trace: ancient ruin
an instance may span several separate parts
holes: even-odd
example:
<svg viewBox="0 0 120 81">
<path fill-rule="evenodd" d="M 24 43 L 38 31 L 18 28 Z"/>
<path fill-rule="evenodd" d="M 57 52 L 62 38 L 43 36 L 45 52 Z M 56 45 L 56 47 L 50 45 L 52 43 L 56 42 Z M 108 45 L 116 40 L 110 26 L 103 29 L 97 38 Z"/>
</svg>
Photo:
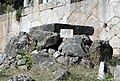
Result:
<svg viewBox="0 0 120 81">
<path fill-rule="evenodd" d="M 49 72 L 51 76 L 49 80 L 47 79 L 43 81 L 59 81 L 69 79 L 69 77 L 74 75 L 70 69 L 72 67 L 79 68 L 83 67 L 82 71 L 84 70 L 91 69 L 98 70 L 101 61 L 102 63 L 102 72 L 99 69 L 99 73 L 97 73 L 100 79 L 106 79 L 106 74 L 111 74 L 115 81 L 120 81 L 119 69 L 120 41 L 120 12 L 119 7 L 120 9 L 120 0 L 24 0 L 23 4 L 24 8 L 21 13 L 20 19 L 19 23 L 16 19 L 16 11 L 0 15 L 0 43 L 1 41 L 0 48 L 0 70 L 9 69 L 15 70 L 18 69 L 26 71 L 34 71 L 39 70 Z M 12 77 L 8 78 L 8 81 L 21 78 L 21 80 L 28 78 L 32 81 L 35 80 L 29 77 L 22 75 L 12 76 Z M 92 77 L 97 75 L 93 71 Z M 103 68 L 103 66 L 107 68 Z M 89 76 L 92 74 L 88 74 Z"/>
</svg>

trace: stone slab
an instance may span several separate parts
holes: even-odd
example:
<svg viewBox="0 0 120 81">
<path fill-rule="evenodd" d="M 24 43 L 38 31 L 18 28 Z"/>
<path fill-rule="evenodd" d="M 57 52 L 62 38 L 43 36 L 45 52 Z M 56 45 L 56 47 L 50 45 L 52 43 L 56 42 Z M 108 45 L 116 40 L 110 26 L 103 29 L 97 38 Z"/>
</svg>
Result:
<svg viewBox="0 0 120 81">
<path fill-rule="evenodd" d="M 57 23 L 54 23 L 50 24 L 46 24 L 39 26 L 35 27 L 34 29 L 36 29 L 44 31 L 49 31 L 53 32 L 60 33 L 60 29 L 73 29 L 73 34 L 76 35 L 86 34 L 87 35 L 92 35 L 94 32 L 94 28 L 89 26 L 85 26 L 75 25 L 65 24 Z M 34 31 L 33 28 L 31 28 L 30 31 Z"/>
<path fill-rule="evenodd" d="M 100 62 L 100 65 L 98 73 L 98 79 L 102 80 L 106 77 L 103 76 L 105 75 L 104 72 L 104 62 Z"/>
</svg>

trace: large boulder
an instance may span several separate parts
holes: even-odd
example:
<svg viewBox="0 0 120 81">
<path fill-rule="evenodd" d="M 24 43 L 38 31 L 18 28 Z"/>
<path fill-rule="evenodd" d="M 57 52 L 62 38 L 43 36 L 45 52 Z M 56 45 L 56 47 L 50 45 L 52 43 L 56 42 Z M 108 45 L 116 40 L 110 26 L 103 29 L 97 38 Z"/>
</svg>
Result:
<svg viewBox="0 0 120 81">
<path fill-rule="evenodd" d="M 98 64 L 102 61 L 109 63 L 110 62 L 112 58 L 113 50 L 108 41 L 100 40 L 95 40 L 90 47 L 89 51 L 90 55 L 90 60 L 96 64 Z"/>
<path fill-rule="evenodd" d="M 59 46 L 58 50 L 61 51 L 63 51 L 61 52 L 69 56 L 74 56 L 83 57 L 87 55 L 87 51 L 84 49 L 86 49 L 85 45 L 83 41 L 79 35 L 75 35 L 73 38 L 69 38 L 63 41 L 61 45 Z"/>
<path fill-rule="evenodd" d="M 46 48 L 51 47 L 58 44 L 58 43 L 60 39 L 60 35 L 57 33 L 52 32 L 48 31 L 44 31 L 40 29 L 37 29 L 34 27 L 35 28 L 31 28 L 29 33 L 30 33 L 31 36 L 36 40 L 37 40 L 37 46 Z"/>
<path fill-rule="evenodd" d="M 36 47 L 36 40 L 31 37 L 28 33 L 24 32 L 20 32 L 19 34 L 11 38 L 11 39 L 8 43 L 6 47 L 5 52 L 7 54 L 10 56 L 15 57 L 17 54 L 30 52 L 32 50 Z"/>
</svg>

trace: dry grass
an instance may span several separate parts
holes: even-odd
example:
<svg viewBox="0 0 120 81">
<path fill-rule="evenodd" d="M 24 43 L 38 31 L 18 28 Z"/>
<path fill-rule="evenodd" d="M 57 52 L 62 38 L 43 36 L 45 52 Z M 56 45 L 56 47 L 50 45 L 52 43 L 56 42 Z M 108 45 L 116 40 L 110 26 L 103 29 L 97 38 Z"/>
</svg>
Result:
<svg viewBox="0 0 120 81">
<path fill-rule="evenodd" d="M 33 78 L 34 79 L 36 80 L 34 81 L 53 81 L 53 77 L 52 72 L 51 72 L 48 70 L 41 70 L 37 68 L 35 68 L 28 71 L 20 70 L 16 69 L 18 70 L 9 70 L 1 71 L 0 74 L 0 81 L 6 81 L 8 78 L 9 77 L 11 76 L 20 74 L 28 76 Z M 98 69 L 91 69 L 83 68 L 85 67 L 78 65 L 74 65 L 76 66 L 70 66 L 65 68 L 71 73 L 71 74 L 69 78 L 66 80 L 63 81 L 100 81 L 96 79 L 97 75 Z M 115 81 L 113 80 L 108 78 L 103 81 Z"/>
</svg>

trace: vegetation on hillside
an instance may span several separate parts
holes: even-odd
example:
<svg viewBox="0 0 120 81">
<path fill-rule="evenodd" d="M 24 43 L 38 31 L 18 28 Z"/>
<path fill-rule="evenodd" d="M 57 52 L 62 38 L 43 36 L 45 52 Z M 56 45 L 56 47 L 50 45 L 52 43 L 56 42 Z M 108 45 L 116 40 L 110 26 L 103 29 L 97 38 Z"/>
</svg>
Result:
<svg viewBox="0 0 120 81">
<path fill-rule="evenodd" d="M 0 0 L 0 9 L 2 9 L 0 10 L 3 15 L 5 13 L 13 12 L 14 10 L 16 10 L 16 21 L 20 22 L 21 13 L 23 8 L 23 0 Z M 2 11 L 1 11 L 2 10 Z"/>
<path fill-rule="evenodd" d="M 12 6 L 10 7 L 16 10 L 23 6 L 23 0 L 0 0 L 0 3 L 3 8 L 6 9 L 7 9 L 7 6 Z M 5 7 L 3 7 L 3 6 L 4 6 Z"/>
</svg>

